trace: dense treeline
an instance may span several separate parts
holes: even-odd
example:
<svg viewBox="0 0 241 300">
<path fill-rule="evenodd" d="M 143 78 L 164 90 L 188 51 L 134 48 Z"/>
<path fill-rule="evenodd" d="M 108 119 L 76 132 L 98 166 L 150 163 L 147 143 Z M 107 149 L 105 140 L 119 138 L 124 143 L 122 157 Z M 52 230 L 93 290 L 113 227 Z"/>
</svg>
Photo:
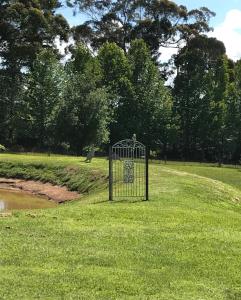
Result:
<svg viewBox="0 0 241 300">
<path fill-rule="evenodd" d="M 120 0 L 116 1 L 67 1 L 69 5 L 87 15 L 89 19 L 84 24 L 70 28 L 66 20 L 56 12 L 62 4 L 57 0 L 46 1 L 36 0 L 8 0 L 0 2 L 0 143 L 11 149 L 37 150 L 76 153 L 82 153 L 85 148 L 94 147 L 105 150 L 107 145 L 123 138 L 131 137 L 134 133 L 160 157 L 206 161 L 239 162 L 241 153 L 241 61 L 233 62 L 226 55 L 223 43 L 205 35 L 210 29 L 208 20 L 215 14 L 206 8 L 189 11 L 184 7 L 167 0 L 131 1 Z M 169 63 L 162 62 L 161 47 L 169 47 L 173 45 L 179 47 L 178 52 Z M 70 37 L 75 40 L 75 45 L 66 48 L 69 57 L 63 59 L 56 45 L 56 39 L 67 42 Z"/>
</svg>

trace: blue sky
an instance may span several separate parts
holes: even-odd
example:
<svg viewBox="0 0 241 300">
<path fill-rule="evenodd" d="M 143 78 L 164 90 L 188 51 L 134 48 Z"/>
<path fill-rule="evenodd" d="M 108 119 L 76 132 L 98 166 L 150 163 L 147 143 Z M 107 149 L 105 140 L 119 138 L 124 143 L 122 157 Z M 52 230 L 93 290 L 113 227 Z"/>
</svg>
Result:
<svg viewBox="0 0 241 300">
<path fill-rule="evenodd" d="M 227 13 L 228 12 L 234 9 L 238 9 L 241 10 L 241 0 L 176 0 L 175 2 L 180 5 L 181 4 L 185 5 L 188 9 L 198 8 L 203 6 L 208 7 L 208 8 L 216 13 L 216 17 L 213 18 L 211 22 L 212 26 L 216 26 L 223 22 Z"/>
<path fill-rule="evenodd" d="M 209 35 L 215 37 L 223 41 L 226 47 L 228 56 L 233 59 L 236 60 L 241 58 L 241 0 L 176 0 L 175 2 L 180 5 L 180 4 L 184 5 L 189 9 L 197 8 L 205 6 L 216 13 L 216 16 L 211 20 L 210 24 L 215 30 Z M 58 11 L 65 16 L 68 21 L 72 26 L 82 23 L 84 19 L 83 16 L 79 15 L 73 16 L 73 12 L 71 8 L 63 7 Z M 171 50 L 164 55 L 171 55 Z"/>
</svg>

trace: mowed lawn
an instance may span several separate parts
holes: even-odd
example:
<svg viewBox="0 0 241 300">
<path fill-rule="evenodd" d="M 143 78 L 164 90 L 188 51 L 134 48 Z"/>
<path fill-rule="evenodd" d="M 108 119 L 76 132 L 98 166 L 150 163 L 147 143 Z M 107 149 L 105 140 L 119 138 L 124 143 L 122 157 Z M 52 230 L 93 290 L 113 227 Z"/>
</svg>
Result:
<svg viewBox="0 0 241 300">
<path fill-rule="evenodd" d="M 150 202 L 125 201 L 109 203 L 106 190 L 93 192 L 77 201 L 62 205 L 54 209 L 14 212 L 11 217 L 0 218 L 0 299 L 154 299 L 176 299 L 180 300 L 199 299 L 241 299 L 241 173 L 239 169 L 231 168 L 218 168 L 207 165 L 202 166 L 195 164 L 186 166 L 179 163 L 170 164 L 150 164 Z M 59 156 L 23 155 L 9 155 L 1 154 L 0 163 L 8 161 L 36 164 L 78 166 L 85 168 L 100 169 L 107 174 L 108 160 L 95 158 L 91 164 L 84 164 L 83 158 Z"/>
</svg>

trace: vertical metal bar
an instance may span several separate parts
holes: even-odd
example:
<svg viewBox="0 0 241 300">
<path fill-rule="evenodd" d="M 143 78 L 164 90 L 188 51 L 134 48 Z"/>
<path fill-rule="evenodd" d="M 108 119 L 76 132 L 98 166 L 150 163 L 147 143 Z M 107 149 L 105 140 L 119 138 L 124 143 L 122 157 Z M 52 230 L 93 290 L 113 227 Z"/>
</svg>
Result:
<svg viewBox="0 0 241 300">
<path fill-rule="evenodd" d="M 137 155 L 138 157 L 137 161 L 138 163 L 138 170 L 137 168 L 138 174 L 137 189 L 137 191 L 138 197 L 140 194 L 140 148 L 138 147 Z"/>
<path fill-rule="evenodd" d="M 133 152 L 134 160 L 133 158 L 134 164 L 133 168 L 134 166 L 134 172 L 133 170 L 134 174 L 134 178 L 133 185 L 134 194 L 135 198 L 137 196 L 136 187 L 136 176 L 137 178 L 136 169 L 136 146 L 134 149 L 134 154 Z"/>
<path fill-rule="evenodd" d="M 141 183 L 140 179 L 141 171 L 140 167 L 141 159 L 140 160 L 141 155 L 140 148 L 138 148 L 138 193 L 139 197 L 141 194 L 140 187 Z"/>
<path fill-rule="evenodd" d="M 120 180 L 121 184 L 120 189 L 120 197 L 123 197 L 124 189 L 124 164 L 125 158 L 124 156 L 125 152 L 124 154 L 124 149 L 125 148 L 121 147 L 120 152 L 121 159 L 120 164 Z"/>
<path fill-rule="evenodd" d="M 129 194 L 130 197 L 132 194 L 132 184 L 131 179 L 128 184 Z M 129 146 L 128 151 L 128 160 L 131 161 L 132 159 L 132 150 Z"/>
<path fill-rule="evenodd" d="M 115 198 L 116 194 L 115 195 L 116 190 L 116 186 L 115 182 L 116 180 L 115 167 L 116 169 L 114 157 L 115 153 L 114 155 L 115 151 L 115 148 L 112 147 L 111 149 L 111 153 L 110 157 L 111 155 L 112 165 L 112 197 Z"/>
<path fill-rule="evenodd" d="M 130 186 L 130 196 L 132 197 L 133 196 L 134 188 L 134 184 L 133 183 L 135 182 L 131 181 Z M 130 161 L 132 161 L 133 163 L 134 158 L 133 160 L 134 148 L 135 147 L 131 148 L 130 149 Z M 135 170 L 130 171 L 132 172 Z"/>
<path fill-rule="evenodd" d="M 118 197 L 120 197 L 121 193 L 121 169 L 120 160 L 119 160 L 121 157 L 121 149 L 119 145 L 118 149 L 117 156 L 116 164 L 117 162 L 118 170 Z"/>
<path fill-rule="evenodd" d="M 135 146 L 134 153 L 134 189 L 135 193 L 134 194 L 136 198 L 137 196 L 137 149 Z"/>
<path fill-rule="evenodd" d="M 142 157 L 141 172 L 141 195 L 144 200 L 145 198 L 145 187 L 146 189 L 145 182 L 146 177 L 145 163 L 145 159 L 146 155 L 145 148 L 142 148 Z"/>
<path fill-rule="evenodd" d="M 113 201 L 113 168 L 112 153 L 112 148 L 110 145 L 109 150 L 109 201 Z"/>
<path fill-rule="evenodd" d="M 141 184 L 142 174 L 142 157 L 141 159 L 142 153 L 142 148 L 140 148 L 139 151 L 139 194 L 141 198 L 142 195 L 141 186 L 142 182 Z"/>
<path fill-rule="evenodd" d="M 131 152 L 132 157 L 131 159 L 133 162 L 133 176 L 134 176 L 132 184 L 131 183 L 132 188 L 131 192 L 131 196 L 134 196 L 135 194 L 135 175 L 134 171 L 135 173 L 135 168 L 134 163 L 135 165 L 134 161 L 135 157 L 135 149 L 133 145 L 132 154 Z"/>
<path fill-rule="evenodd" d="M 119 160 L 118 161 L 118 174 L 119 182 L 118 197 L 121 197 L 122 195 L 123 189 L 122 185 L 123 187 L 123 176 L 122 163 L 123 149 L 120 147 L 118 150 L 118 154 L 121 159 Z"/>
<path fill-rule="evenodd" d="M 128 183 L 125 182 L 123 186 L 124 187 L 123 192 L 123 196 L 126 197 L 128 196 L 127 192 L 128 194 L 128 188 L 127 190 L 128 186 Z M 124 150 L 124 160 L 126 161 L 128 157 L 128 152 L 126 151 L 128 151 L 126 147 L 122 150 Z"/>
<path fill-rule="evenodd" d="M 116 162 L 116 163 L 118 167 L 117 174 L 118 172 L 118 197 L 120 196 L 121 192 L 120 187 L 121 189 L 121 176 L 120 172 L 121 174 L 120 167 L 121 169 L 119 158 L 120 160 L 121 154 L 121 149 L 119 146 L 118 148 Z"/>
<path fill-rule="evenodd" d="M 142 187 L 142 191 L 143 199 L 145 199 L 146 195 L 146 147 L 143 151 L 143 167 L 142 165 L 143 174 L 142 181 L 143 179 Z"/>
<path fill-rule="evenodd" d="M 141 162 L 140 167 L 140 194 L 142 198 L 143 196 L 143 184 L 144 186 L 143 178 L 145 178 L 145 170 L 143 173 L 143 165 L 144 167 L 143 156 L 144 152 L 142 151 L 144 151 L 142 147 L 140 157 L 141 157 L 140 162 Z"/>
<path fill-rule="evenodd" d="M 146 146 L 145 164 L 146 170 L 145 174 L 146 172 L 145 176 L 146 174 L 146 181 L 145 179 L 146 183 L 145 200 L 148 201 L 149 199 L 149 150 Z"/>
<path fill-rule="evenodd" d="M 117 161 L 118 155 L 118 147 L 115 147 L 113 158 L 115 167 L 114 171 L 115 181 L 115 196 L 118 197 L 118 187 L 119 183 L 118 172 L 118 162 L 117 164 L 118 159 Z"/>
<path fill-rule="evenodd" d="M 117 147 L 114 147 L 113 150 L 113 178 L 115 179 L 114 182 L 114 191 L 115 191 L 114 193 L 115 197 L 118 197 L 118 166 L 116 156 L 117 158 L 118 152 Z"/>
<path fill-rule="evenodd" d="M 121 159 L 123 155 L 123 150 L 122 148 L 118 148 L 118 153 L 119 157 L 118 164 L 119 167 L 118 168 L 119 186 L 118 193 L 118 197 L 121 197 L 122 193 L 122 189 L 121 191 L 123 184 L 122 180 L 123 176 L 122 171 Z"/>
<path fill-rule="evenodd" d="M 126 152 L 124 147 L 122 147 L 122 153 L 123 161 L 121 165 L 121 173 L 122 179 L 121 194 L 122 198 L 126 196 L 125 195 L 126 183 L 124 183 L 124 164 L 126 159 L 125 154 L 126 156 Z"/>
<path fill-rule="evenodd" d="M 128 197 L 131 196 L 131 192 L 132 190 L 131 186 L 131 182 L 128 182 L 127 186 L 128 190 Z M 132 160 L 131 159 L 131 148 L 130 147 L 126 148 L 128 149 L 128 161 Z"/>
<path fill-rule="evenodd" d="M 120 159 L 122 154 L 121 153 L 121 148 L 119 145 L 118 149 L 118 153 L 117 155 L 118 161 L 117 159 L 118 171 L 118 197 L 122 196 L 121 195 L 121 166 L 120 162 L 119 158 Z"/>
<path fill-rule="evenodd" d="M 116 162 L 117 150 L 117 149 L 115 146 L 112 151 L 113 168 L 113 183 L 114 197 L 117 197 L 118 185 L 118 175 L 117 171 L 118 166 Z"/>
<path fill-rule="evenodd" d="M 125 185 L 125 195 L 128 199 L 129 193 L 129 185 L 128 181 Z M 129 160 L 129 149 L 127 146 L 125 149 L 126 156 L 126 160 Z"/>
</svg>

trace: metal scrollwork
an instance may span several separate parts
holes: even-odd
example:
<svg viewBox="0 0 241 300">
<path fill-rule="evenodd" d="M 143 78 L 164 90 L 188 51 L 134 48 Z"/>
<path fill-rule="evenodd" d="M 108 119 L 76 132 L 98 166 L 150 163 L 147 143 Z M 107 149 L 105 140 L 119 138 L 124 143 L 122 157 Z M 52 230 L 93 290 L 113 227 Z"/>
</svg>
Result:
<svg viewBox="0 0 241 300">
<path fill-rule="evenodd" d="M 134 183 L 134 161 L 132 160 L 126 160 L 122 163 L 124 163 L 123 174 L 123 182 L 128 184 L 129 183 Z"/>
<path fill-rule="evenodd" d="M 132 139 L 127 139 L 125 140 L 120 141 L 112 146 L 114 147 L 113 148 L 137 148 L 141 149 L 146 147 L 141 143 L 137 141 L 135 141 Z"/>
</svg>

